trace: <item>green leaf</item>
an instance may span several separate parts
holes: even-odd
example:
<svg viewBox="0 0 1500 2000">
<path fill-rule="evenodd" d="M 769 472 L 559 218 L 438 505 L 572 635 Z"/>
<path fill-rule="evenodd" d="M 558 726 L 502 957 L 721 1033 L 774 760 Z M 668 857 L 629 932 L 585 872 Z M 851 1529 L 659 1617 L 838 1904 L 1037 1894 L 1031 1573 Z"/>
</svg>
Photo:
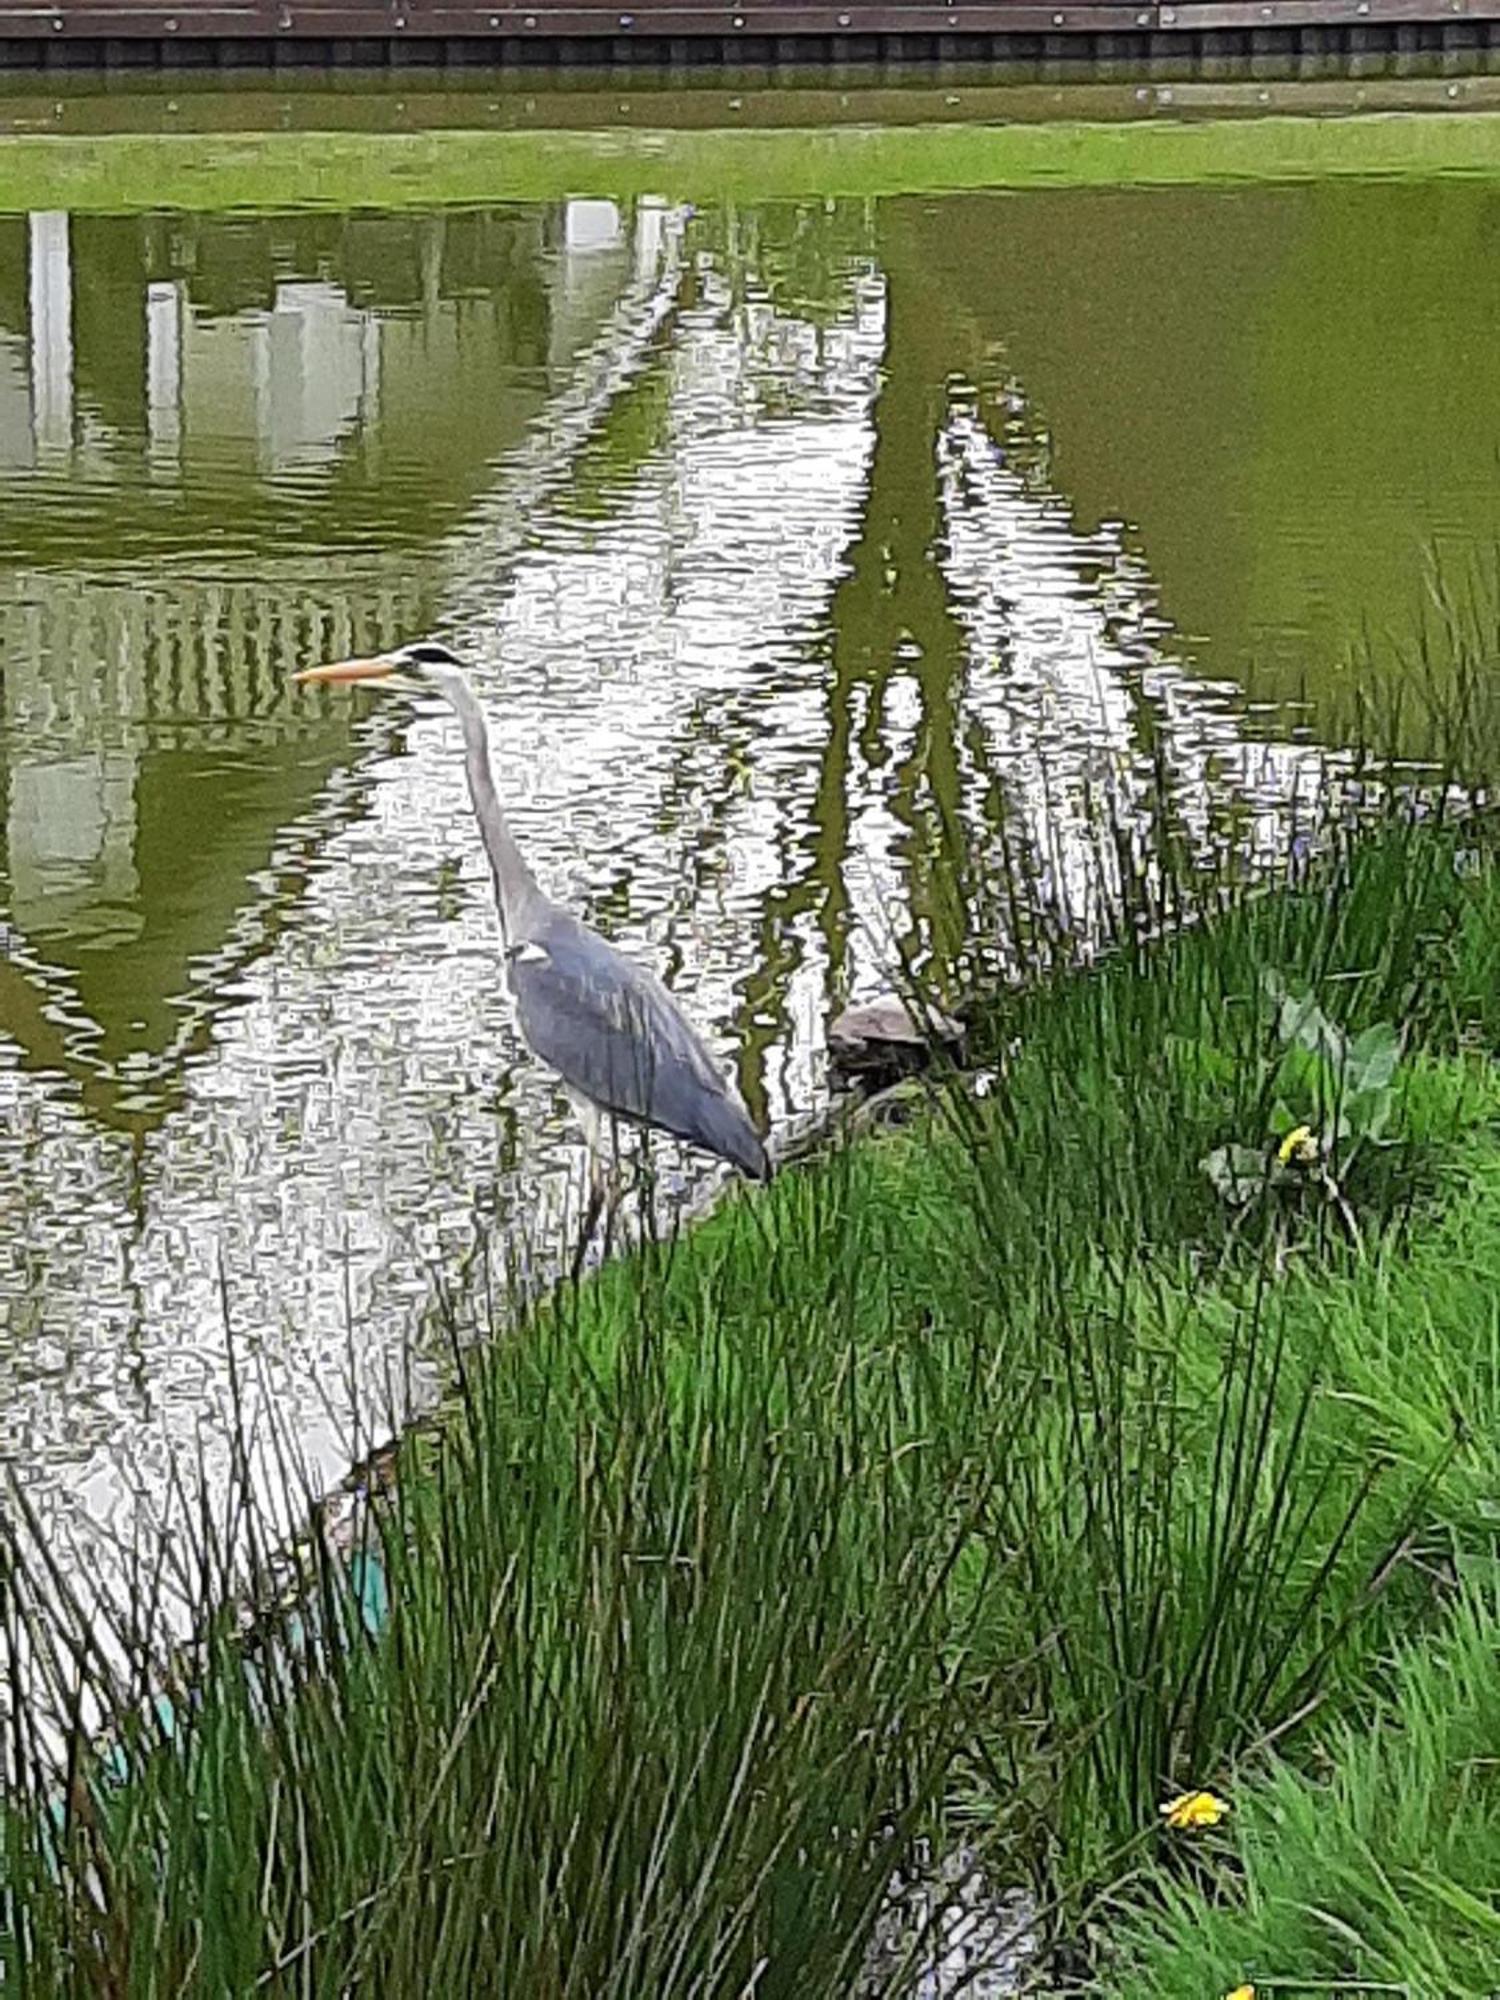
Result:
<svg viewBox="0 0 1500 2000">
<path fill-rule="evenodd" d="M 1396 1028 L 1387 1021 L 1366 1029 L 1354 1040 L 1349 1049 L 1346 1083 L 1351 1094 L 1378 1091 L 1391 1083 L 1400 1059 L 1400 1041 Z"/>
<path fill-rule="evenodd" d="M 1288 996 L 1282 1003 L 1279 1021 L 1280 1038 L 1287 1044 L 1300 1046 L 1317 1056 L 1336 1072 L 1343 1071 L 1348 1059 L 1348 1043 L 1341 1030 L 1321 1009 L 1310 994 L 1297 999 Z"/>
<path fill-rule="evenodd" d="M 1285 1050 L 1277 1069 L 1278 1093 L 1303 1106 L 1302 1114 L 1292 1121 L 1297 1123 L 1321 1110 L 1335 1094 L 1335 1077 L 1321 1056 L 1305 1045 L 1295 1044 Z"/>
<path fill-rule="evenodd" d="M 1345 1101 L 1343 1120 L 1350 1132 L 1363 1139 L 1378 1140 L 1388 1125 L 1394 1102 L 1393 1092 L 1388 1086 L 1352 1093 Z"/>
</svg>

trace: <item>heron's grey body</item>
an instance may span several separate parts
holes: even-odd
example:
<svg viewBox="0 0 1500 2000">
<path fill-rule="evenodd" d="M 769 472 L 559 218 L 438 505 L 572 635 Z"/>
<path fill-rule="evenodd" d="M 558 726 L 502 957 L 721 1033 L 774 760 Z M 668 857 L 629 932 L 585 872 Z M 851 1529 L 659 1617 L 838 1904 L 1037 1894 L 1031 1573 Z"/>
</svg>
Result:
<svg viewBox="0 0 1500 2000">
<path fill-rule="evenodd" d="M 753 1178 L 767 1178 L 770 1166 L 761 1140 L 700 1037 L 662 983 L 541 891 L 510 830 L 495 787 L 485 715 L 453 655 L 432 642 L 420 642 L 391 656 L 445 696 L 462 720 L 470 795 L 493 875 L 509 979 L 521 1031 L 528 1045 L 601 1120 L 652 1126 L 722 1158 Z"/>
<path fill-rule="evenodd" d="M 765 1177 L 766 1154 L 743 1109 L 735 1102 L 700 1039 L 663 986 L 564 910 L 551 906 L 526 939 L 508 948 L 509 972 L 521 1030 L 530 1048 L 561 1075 L 571 1089 L 605 1114 L 661 1130 L 722 1157 L 751 1177 Z"/>
</svg>

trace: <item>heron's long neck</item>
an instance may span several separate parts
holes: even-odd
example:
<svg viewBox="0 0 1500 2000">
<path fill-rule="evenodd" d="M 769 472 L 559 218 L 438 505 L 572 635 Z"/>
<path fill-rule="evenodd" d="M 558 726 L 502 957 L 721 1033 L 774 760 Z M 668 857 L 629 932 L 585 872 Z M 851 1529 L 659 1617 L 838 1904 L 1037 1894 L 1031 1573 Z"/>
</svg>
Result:
<svg viewBox="0 0 1500 2000">
<path fill-rule="evenodd" d="M 515 841 L 501 807 L 493 773 L 487 723 L 478 703 L 471 700 L 456 704 L 464 733 L 467 777 L 475 815 L 485 844 L 494 880 L 502 928 L 507 944 L 517 941 L 541 897 L 539 887 Z"/>
</svg>

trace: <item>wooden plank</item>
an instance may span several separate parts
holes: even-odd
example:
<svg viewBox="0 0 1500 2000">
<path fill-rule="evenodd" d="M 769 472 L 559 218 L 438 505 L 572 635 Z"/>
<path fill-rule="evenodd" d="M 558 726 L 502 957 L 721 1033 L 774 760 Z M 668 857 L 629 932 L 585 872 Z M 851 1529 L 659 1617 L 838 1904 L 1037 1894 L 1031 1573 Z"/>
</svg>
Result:
<svg viewBox="0 0 1500 2000">
<path fill-rule="evenodd" d="M 107 39 L 148 37 L 166 42 L 178 37 L 183 42 L 229 36 L 268 36 L 276 33 L 276 17 L 260 6 L 238 5 L 226 0 L 226 4 L 201 7 L 190 24 L 178 13 L 165 13 L 159 8 L 104 5 L 28 8 L 0 7 L 0 36 L 17 39 Z"/>
<path fill-rule="evenodd" d="M 1163 29 L 1191 32 L 1241 28 L 1293 28 L 1303 26 L 1365 27 L 1404 23 L 1450 24 L 1456 21 L 1500 18 L 1500 0 L 1186 0 L 1186 4 L 1163 4 L 1158 11 Z"/>
<path fill-rule="evenodd" d="M 851 0 L 845 5 L 809 5 L 797 0 L 760 0 L 760 4 L 663 6 L 655 4 L 621 7 L 616 0 L 574 0 L 568 5 L 509 6 L 502 10 L 451 4 L 451 0 L 415 0 L 404 16 L 411 33 L 474 34 L 487 28 L 513 34 L 786 35 L 851 36 L 878 33 L 1117 31 L 1126 26 L 1154 27 L 1159 9 L 1125 0 L 1090 0 L 1090 4 L 1045 5 L 1033 0 L 993 0 L 954 7 L 931 4 L 931 0 L 905 0 L 905 4 Z M 296 0 L 299 20 L 322 18 L 322 6 Z"/>
<path fill-rule="evenodd" d="M 731 30 L 741 19 L 759 32 L 770 26 L 789 32 L 877 32 L 899 19 L 917 31 L 972 27 L 987 29 L 1024 18 L 1028 23 L 1090 27 L 1096 23 L 1114 25 L 1133 14 L 1154 21 L 1158 9 L 1132 0 L 1087 0 L 1087 4 L 1045 5 L 1042 0 L 983 0 L 983 4 L 944 4 L 944 0 L 844 0 L 841 4 L 807 4 L 807 0 L 766 0 L 738 7 L 726 0 L 715 6 L 697 2 L 621 7 L 620 0 L 568 0 L 568 4 L 492 5 L 483 0 L 332 0 L 179 0 L 86 0 L 81 4 L 12 4 L 0 6 L 0 18 L 11 21 L 64 19 L 70 25 L 95 20 L 152 22 L 159 32 L 170 19 L 181 33 L 198 32 L 227 16 L 273 24 L 285 13 L 304 23 L 360 20 L 391 33 L 401 24 L 413 30 L 469 33 L 497 24 L 512 32 L 529 23 L 581 22 L 614 34 L 623 22 L 669 27 L 694 22 L 711 23 L 716 32 Z"/>
<path fill-rule="evenodd" d="M 571 0 L 571 4 L 497 7 L 440 0 L 394 0 L 385 5 L 360 0 L 184 0 L 174 7 L 136 0 L 60 0 L 53 6 L 0 5 L 0 36 L 208 38 L 255 35 L 329 38 L 528 37 L 746 37 L 776 35 L 832 37 L 898 33 L 1092 33 L 1155 28 L 1160 9 L 1130 0 L 1088 0 L 1088 4 L 1051 6 L 1032 0 L 992 0 L 949 7 L 926 0 L 887 5 L 884 0 L 848 0 L 846 5 L 807 5 L 795 0 L 759 0 L 759 4 L 619 6 L 618 0 Z"/>
</svg>

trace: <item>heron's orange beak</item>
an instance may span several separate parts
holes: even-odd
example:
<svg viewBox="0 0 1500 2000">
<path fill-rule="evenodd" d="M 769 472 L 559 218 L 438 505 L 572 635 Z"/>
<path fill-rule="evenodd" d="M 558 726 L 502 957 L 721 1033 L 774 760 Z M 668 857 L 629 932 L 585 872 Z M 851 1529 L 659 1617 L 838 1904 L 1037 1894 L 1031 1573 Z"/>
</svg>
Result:
<svg viewBox="0 0 1500 2000">
<path fill-rule="evenodd" d="M 385 677 L 397 672 L 397 663 L 390 657 L 376 656 L 368 658 L 354 658 L 316 666 L 298 671 L 291 677 L 294 683 L 349 683 Z"/>
</svg>

